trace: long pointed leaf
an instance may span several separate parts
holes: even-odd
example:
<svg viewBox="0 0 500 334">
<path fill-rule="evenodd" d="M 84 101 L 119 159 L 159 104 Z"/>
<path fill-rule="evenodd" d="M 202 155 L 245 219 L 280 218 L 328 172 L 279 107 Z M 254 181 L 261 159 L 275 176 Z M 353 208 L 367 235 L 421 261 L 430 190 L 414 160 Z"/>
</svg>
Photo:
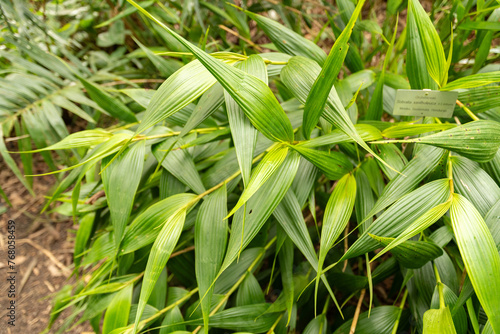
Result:
<svg viewBox="0 0 500 334">
<path fill-rule="evenodd" d="M 452 205 L 450 211 L 450 215 L 452 224 L 459 250 L 463 260 L 475 292 L 495 332 L 500 331 L 500 291 L 500 256 L 492 236 L 485 222 L 477 210 L 467 199 L 460 195 L 454 194 Z"/>
</svg>

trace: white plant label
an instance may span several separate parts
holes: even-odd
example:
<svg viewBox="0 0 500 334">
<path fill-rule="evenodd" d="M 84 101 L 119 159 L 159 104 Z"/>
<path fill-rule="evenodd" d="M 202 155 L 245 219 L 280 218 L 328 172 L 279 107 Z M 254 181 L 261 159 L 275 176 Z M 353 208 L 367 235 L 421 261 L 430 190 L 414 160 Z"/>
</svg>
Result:
<svg viewBox="0 0 500 334">
<path fill-rule="evenodd" d="M 410 116 L 425 116 L 447 118 L 452 117 L 458 95 L 458 92 L 454 91 L 413 90 L 399 89 L 396 93 L 395 103 L 393 110 L 393 115 Z"/>
</svg>

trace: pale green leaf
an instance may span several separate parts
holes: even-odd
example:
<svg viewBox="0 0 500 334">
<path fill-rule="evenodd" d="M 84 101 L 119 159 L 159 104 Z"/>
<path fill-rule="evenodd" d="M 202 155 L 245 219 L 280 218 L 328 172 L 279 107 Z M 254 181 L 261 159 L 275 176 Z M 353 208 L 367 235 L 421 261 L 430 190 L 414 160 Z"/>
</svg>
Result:
<svg viewBox="0 0 500 334">
<path fill-rule="evenodd" d="M 267 137 L 274 141 L 282 141 L 293 142 L 293 130 L 289 121 L 274 95 L 268 86 L 261 80 L 212 57 L 186 40 L 152 16 L 139 6 L 132 0 L 127 0 L 134 6 L 160 26 L 194 54 L 200 62 L 217 80 L 231 96 L 245 113 L 254 126 Z M 140 130 L 147 128 L 141 124 Z"/>
<path fill-rule="evenodd" d="M 398 262 L 406 268 L 417 269 L 421 267 L 428 262 L 435 259 L 443 254 L 443 250 L 438 246 L 432 242 L 424 241 L 410 241 L 402 241 L 395 246 L 391 246 L 391 251 Z M 379 242 L 383 246 L 387 247 L 397 239 L 391 238 L 387 238 L 381 237 L 368 233 L 371 237 Z"/>
<path fill-rule="evenodd" d="M 133 205 L 135 197 L 142 175 L 144 165 L 145 149 L 145 141 L 142 141 L 129 148 L 106 169 L 102 174 L 103 183 L 112 223 L 114 230 L 115 243 L 117 250 L 121 242 Z"/>
<path fill-rule="evenodd" d="M 132 298 L 133 284 L 129 284 L 127 287 L 116 293 L 111 302 L 105 313 L 103 324 L 103 328 L 102 333 L 107 334 L 117 328 L 124 327 L 128 325 L 128 321 L 131 305 Z"/>
<path fill-rule="evenodd" d="M 455 334 L 457 333 L 454 326 L 452 316 L 449 307 L 437 309 L 430 309 L 424 313 L 424 323 L 423 334 Z"/>
<path fill-rule="evenodd" d="M 244 185 L 247 186 L 251 175 L 252 161 L 258 133 L 247 117 L 227 91 L 225 93 L 226 107 L 229 123 L 238 161 L 240 168 Z M 262 58 L 257 55 L 252 55 L 246 60 L 236 65 L 236 67 L 250 74 L 255 76 L 267 84 L 267 72 L 265 64 Z"/>
<path fill-rule="evenodd" d="M 307 140 L 316 125 L 322 113 L 335 81 L 339 73 L 348 50 L 349 46 L 348 42 L 351 36 L 352 31 L 360 13 L 365 1 L 361 0 L 358 3 L 346 26 L 332 47 L 323 67 L 320 73 L 315 80 L 307 96 L 304 109 L 303 124 L 303 132 Z"/>
<path fill-rule="evenodd" d="M 276 171 L 284 161 L 288 152 L 288 147 L 282 144 L 280 144 L 267 153 L 262 160 L 254 170 L 247 186 L 240 197 L 237 203 L 229 213 L 226 218 L 231 216 L 249 200 Z"/>
<path fill-rule="evenodd" d="M 196 276 L 198 284 L 205 329 L 208 329 L 208 320 L 213 290 L 212 283 L 216 278 L 224 258 L 227 240 L 227 221 L 223 219 L 227 213 L 227 201 L 226 188 L 224 185 L 207 198 L 201 206 L 196 219 L 194 236 L 195 250 L 195 262 Z"/>
<path fill-rule="evenodd" d="M 480 162 L 486 162 L 493 159 L 500 146 L 500 123 L 495 121 L 483 120 L 479 120 L 471 122 L 440 132 L 422 137 L 404 140 L 395 140 L 375 142 L 373 143 L 392 143 L 396 142 L 403 143 L 418 143 L 436 146 L 453 151 L 473 160 Z"/>
<path fill-rule="evenodd" d="M 146 267 L 138 305 L 134 323 L 135 323 L 134 328 L 137 329 L 148 300 L 159 277 L 179 239 L 186 216 L 186 207 L 182 207 L 167 219 L 156 239 L 151 250 Z"/>
<path fill-rule="evenodd" d="M 498 311 L 500 308 L 500 256 L 492 236 L 486 224 L 477 209 L 464 197 L 458 194 L 454 194 L 450 212 L 451 221 L 457 244 L 475 292 L 495 332 L 500 330 L 500 314 Z"/>
</svg>

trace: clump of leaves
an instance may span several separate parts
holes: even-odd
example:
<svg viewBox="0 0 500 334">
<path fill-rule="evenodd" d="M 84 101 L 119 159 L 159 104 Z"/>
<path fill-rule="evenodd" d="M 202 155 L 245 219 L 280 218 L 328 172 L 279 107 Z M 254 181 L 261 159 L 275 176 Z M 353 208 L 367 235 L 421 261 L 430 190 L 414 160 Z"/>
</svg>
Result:
<svg viewBox="0 0 500 334">
<path fill-rule="evenodd" d="M 171 28 L 168 6 L 130 2 L 120 18 L 140 14 L 152 29 L 178 48 L 165 55 L 186 61 L 181 67 L 169 73 L 172 58 L 164 58 L 137 40 L 140 50 L 167 79 L 155 90 L 125 89 L 121 91 L 143 109 L 136 114 L 125 103 L 83 76 L 77 77 L 91 100 L 104 109 L 115 112 L 121 126 L 90 129 L 74 133 L 38 151 L 77 150 L 81 155 L 46 203 L 63 202 L 52 211 L 72 216 L 80 223 L 75 242 L 75 275 L 83 275 L 77 285 L 63 289 L 56 297 L 51 323 L 66 307 L 73 310 L 59 331 L 70 329 L 72 324 L 90 321 L 96 332 L 109 333 L 230 331 L 256 333 L 318 332 L 401 333 L 407 331 L 429 333 L 500 333 L 500 135 L 498 86 L 500 71 L 489 54 L 496 31 L 499 12 L 491 1 L 432 8 L 432 20 L 418 1 L 408 0 L 405 30 L 398 32 L 398 12 L 405 8 L 401 2 L 388 1 L 387 19 L 381 26 L 369 18 L 359 17 L 366 2 L 337 1 L 336 6 L 326 5 L 327 19 L 315 42 L 305 39 L 290 18 L 299 19 L 291 4 L 269 6 L 282 15 L 284 25 L 256 12 L 267 8 L 236 8 L 225 4 L 226 13 L 216 3 L 194 2 L 187 12 L 202 27 L 203 10 L 234 24 L 242 41 L 232 52 L 209 48 L 206 37 L 196 44 Z M 396 89 L 458 90 L 458 98 L 453 119 L 401 117 L 392 114 Z M 248 20 L 254 20 L 272 43 L 260 46 L 249 40 Z M 336 39 L 328 55 L 316 44 L 328 32 Z M 377 68 L 367 68 L 375 54 L 386 54 Z M 261 52 L 264 47 L 274 52 Z"/>
</svg>

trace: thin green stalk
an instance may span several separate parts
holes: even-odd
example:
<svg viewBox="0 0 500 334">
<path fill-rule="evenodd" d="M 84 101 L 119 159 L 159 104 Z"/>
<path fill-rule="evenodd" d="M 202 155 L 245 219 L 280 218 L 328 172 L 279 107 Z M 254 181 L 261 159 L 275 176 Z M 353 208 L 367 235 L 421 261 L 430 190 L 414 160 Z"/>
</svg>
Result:
<svg viewBox="0 0 500 334">
<path fill-rule="evenodd" d="M 398 316 L 394 324 L 393 330 L 392 330 L 391 334 L 397 334 L 398 327 L 402 312 L 404 308 L 408 294 L 408 289 L 406 289 L 404 294 L 403 295 L 400 305 L 400 309 L 398 315 Z"/>
<path fill-rule="evenodd" d="M 461 101 L 457 100 L 456 103 L 456 104 L 464 110 L 468 115 L 471 118 L 475 121 L 479 120 L 479 116 L 478 118 L 468 107 L 464 105 Z"/>
<path fill-rule="evenodd" d="M 194 294 L 198 292 L 198 288 L 194 288 L 196 289 L 191 290 L 187 295 L 178 300 L 174 303 L 170 305 L 159 311 L 150 317 L 141 321 L 139 326 L 143 326 L 149 322 L 156 319 L 157 318 L 175 307 L 183 303 L 193 296 Z M 145 331 L 141 333 L 146 333 L 149 329 L 145 330 L 147 331 Z"/>
<path fill-rule="evenodd" d="M 472 300 L 470 297 L 466 302 L 467 310 L 473 329 L 475 334 L 480 334 L 478 321 L 477 317 Z"/>
</svg>

